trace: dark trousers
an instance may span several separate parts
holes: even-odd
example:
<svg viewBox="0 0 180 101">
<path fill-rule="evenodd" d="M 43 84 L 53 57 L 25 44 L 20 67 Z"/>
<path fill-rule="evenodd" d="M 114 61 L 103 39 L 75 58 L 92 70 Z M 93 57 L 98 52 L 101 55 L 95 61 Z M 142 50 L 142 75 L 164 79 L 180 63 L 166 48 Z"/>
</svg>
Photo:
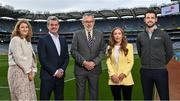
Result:
<svg viewBox="0 0 180 101">
<path fill-rule="evenodd" d="M 112 94 L 114 98 L 114 100 L 121 100 L 121 90 L 123 95 L 124 100 L 131 100 L 132 92 L 132 87 L 134 86 L 130 85 L 132 86 L 117 85 L 110 85 Z"/>
<path fill-rule="evenodd" d="M 86 81 L 88 81 L 88 85 L 89 89 L 90 93 L 89 91 L 90 96 L 90 100 L 98 100 L 98 91 L 99 87 L 98 89 L 99 76 L 98 74 L 94 74 L 89 72 L 90 73 L 87 73 L 83 75 L 76 75 L 76 88 L 77 100 L 85 100 Z"/>
<path fill-rule="evenodd" d="M 152 100 L 153 96 L 153 89 L 154 83 L 156 87 L 160 98 L 160 100 L 169 100 L 169 92 L 168 77 L 168 73 L 167 69 L 147 69 L 141 68 L 140 72 L 141 74 L 141 80 L 144 96 L 144 100 Z"/>
<path fill-rule="evenodd" d="M 41 79 L 40 92 L 40 100 L 50 100 L 50 97 L 53 90 L 54 92 L 55 101 L 56 100 L 63 100 L 64 98 L 64 78 L 59 79 L 55 78 L 51 78 L 53 79 Z"/>
</svg>

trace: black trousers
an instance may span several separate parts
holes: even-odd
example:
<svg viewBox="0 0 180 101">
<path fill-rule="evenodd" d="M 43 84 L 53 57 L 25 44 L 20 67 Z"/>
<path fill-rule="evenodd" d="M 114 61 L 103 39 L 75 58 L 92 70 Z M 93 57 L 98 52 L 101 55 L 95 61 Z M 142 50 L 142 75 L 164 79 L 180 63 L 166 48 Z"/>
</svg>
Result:
<svg viewBox="0 0 180 101">
<path fill-rule="evenodd" d="M 132 93 L 132 89 L 133 85 L 128 86 L 120 85 L 110 85 L 112 94 L 114 98 L 114 100 L 121 100 L 122 99 L 121 96 L 121 90 L 123 95 L 124 100 L 131 100 Z"/>
<path fill-rule="evenodd" d="M 47 79 L 41 79 L 40 94 L 40 100 L 47 100 L 45 101 L 50 100 L 51 93 L 54 91 L 54 99 L 57 100 L 63 100 L 64 98 L 64 78 L 58 79 L 54 77 L 55 78 Z"/>
<path fill-rule="evenodd" d="M 156 87 L 160 98 L 160 100 L 169 100 L 169 92 L 168 77 L 168 73 L 167 69 L 143 69 L 142 67 L 140 71 L 141 75 L 141 80 L 144 96 L 144 100 L 152 100 L 153 96 L 153 89 L 154 83 Z"/>
</svg>

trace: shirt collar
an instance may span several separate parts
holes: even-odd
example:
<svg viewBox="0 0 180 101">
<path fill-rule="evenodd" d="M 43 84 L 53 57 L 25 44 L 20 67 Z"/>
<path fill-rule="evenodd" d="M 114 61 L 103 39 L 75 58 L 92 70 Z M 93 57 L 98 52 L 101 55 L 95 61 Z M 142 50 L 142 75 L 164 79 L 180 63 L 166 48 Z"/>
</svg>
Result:
<svg viewBox="0 0 180 101">
<path fill-rule="evenodd" d="M 56 36 L 50 32 L 49 33 L 52 38 L 59 38 L 59 34 Z"/>
<path fill-rule="evenodd" d="M 157 29 L 157 25 L 155 25 L 152 27 L 155 31 Z M 149 33 L 151 33 L 147 30 L 147 26 L 146 28 L 146 32 Z"/>
<path fill-rule="evenodd" d="M 92 36 L 93 31 L 91 29 L 90 33 Z M 86 34 L 88 34 L 88 32 L 89 31 L 85 30 Z"/>
</svg>

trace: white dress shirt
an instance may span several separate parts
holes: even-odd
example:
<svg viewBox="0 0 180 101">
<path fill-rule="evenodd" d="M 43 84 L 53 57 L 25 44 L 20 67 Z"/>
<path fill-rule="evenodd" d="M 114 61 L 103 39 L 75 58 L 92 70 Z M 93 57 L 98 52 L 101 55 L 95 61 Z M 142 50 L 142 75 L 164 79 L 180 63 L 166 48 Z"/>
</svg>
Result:
<svg viewBox="0 0 180 101">
<path fill-rule="evenodd" d="M 120 53 L 119 49 L 120 51 L 120 45 L 115 45 L 114 50 L 114 55 L 115 53 L 114 57 L 116 62 L 116 64 L 118 64 Z"/>
<path fill-rule="evenodd" d="M 49 32 L 50 35 L 55 45 L 59 56 L 60 56 L 61 48 L 59 40 L 59 35 L 55 36 L 55 35 Z"/>
<path fill-rule="evenodd" d="M 87 39 L 88 41 L 88 31 L 86 29 L 85 31 Z M 92 39 L 93 37 L 93 31 L 91 29 L 90 33 Z"/>
<path fill-rule="evenodd" d="M 61 48 L 59 39 L 59 35 L 55 36 L 55 35 L 49 32 L 50 35 L 55 45 L 59 56 L 60 56 Z M 53 76 L 57 76 L 56 75 L 58 71 L 57 69 Z M 61 68 L 60 70 L 64 72 Z"/>
</svg>

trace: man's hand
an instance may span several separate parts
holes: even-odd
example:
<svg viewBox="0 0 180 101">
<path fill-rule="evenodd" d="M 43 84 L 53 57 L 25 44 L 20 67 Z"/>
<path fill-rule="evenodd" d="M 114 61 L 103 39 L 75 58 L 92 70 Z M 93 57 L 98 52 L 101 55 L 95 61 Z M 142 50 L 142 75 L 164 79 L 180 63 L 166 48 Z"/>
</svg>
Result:
<svg viewBox="0 0 180 101">
<path fill-rule="evenodd" d="M 88 61 L 85 61 L 84 60 L 83 65 L 88 71 L 90 69 L 90 65 Z"/>
<path fill-rule="evenodd" d="M 95 67 L 95 63 L 92 61 L 84 61 L 83 65 L 87 70 L 91 70 Z"/>
<path fill-rule="evenodd" d="M 93 61 L 89 61 L 90 67 L 92 67 L 92 70 L 95 66 L 95 63 Z"/>
<path fill-rule="evenodd" d="M 55 76 L 58 78 L 62 78 L 64 74 L 64 71 L 62 69 L 58 69 L 58 71 Z"/>
</svg>

